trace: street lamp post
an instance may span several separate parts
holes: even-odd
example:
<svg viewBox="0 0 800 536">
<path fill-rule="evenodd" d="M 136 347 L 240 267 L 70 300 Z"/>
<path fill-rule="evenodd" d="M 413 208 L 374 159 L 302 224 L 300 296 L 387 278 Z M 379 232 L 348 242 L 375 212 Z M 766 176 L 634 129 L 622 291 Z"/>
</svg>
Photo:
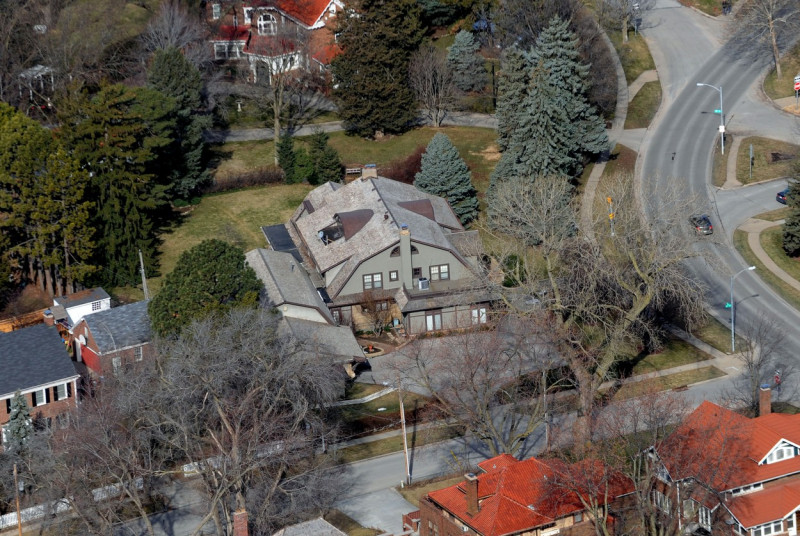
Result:
<svg viewBox="0 0 800 536">
<path fill-rule="evenodd" d="M 732 353 L 736 352 L 735 351 L 735 312 L 736 306 L 734 300 L 734 281 L 736 277 L 746 271 L 752 271 L 756 269 L 756 266 L 751 266 L 741 270 L 732 276 L 730 280 L 730 294 L 731 316 L 731 343 Z"/>
<path fill-rule="evenodd" d="M 721 152 L 724 156 L 724 132 L 725 128 L 724 123 L 723 97 L 722 86 L 717 87 L 709 84 L 701 83 L 697 83 L 697 87 L 704 86 L 709 87 L 719 92 L 720 98 L 720 106 L 719 110 L 720 116 L 720 125 L 719 130 L 721 138 Z"/>
</svg>

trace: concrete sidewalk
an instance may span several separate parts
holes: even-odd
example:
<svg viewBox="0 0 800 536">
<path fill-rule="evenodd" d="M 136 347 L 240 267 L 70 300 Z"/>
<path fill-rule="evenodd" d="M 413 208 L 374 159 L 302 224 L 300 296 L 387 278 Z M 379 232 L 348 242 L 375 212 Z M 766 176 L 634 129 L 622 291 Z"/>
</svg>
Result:
<svg viewBox="0 0 800 536">
<path fill-rule="evenodd" d="M 769 221 L 751 218 L 738 228 L 748 233 L 748 244 L 750 248 L 759 260 L 770 271 L 786 283 L 800 291 L 800 282 L 794 278 L 778 266 L 762 247 L 760 240 L 760 233 L 767 229 L 784 224 L 784 220 L 774 221 Z"/>
</svg>

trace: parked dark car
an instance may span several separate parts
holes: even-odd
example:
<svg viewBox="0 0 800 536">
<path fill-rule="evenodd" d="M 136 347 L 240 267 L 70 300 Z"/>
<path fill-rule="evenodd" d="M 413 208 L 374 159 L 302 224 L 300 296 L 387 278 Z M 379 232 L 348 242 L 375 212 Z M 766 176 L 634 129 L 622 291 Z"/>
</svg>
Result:
<svg viewBox="0 0 800 536">
<path fill-rule="evenodd" d="M 789 188 L 787 188 L 783 190 L 778 192 L 776 196 L 776 201 L 782 204 L 787 204 L 786 198 L 787 194 L 788 196 Z"/>
<path fill-rule="evenodd" d="M 708 235 L 713 234 L 713 226 L 708 216 L 704 214 L 697 214 L 690 216 L 689 221 L 695 229 L 696 234 Z"/>
</svg>

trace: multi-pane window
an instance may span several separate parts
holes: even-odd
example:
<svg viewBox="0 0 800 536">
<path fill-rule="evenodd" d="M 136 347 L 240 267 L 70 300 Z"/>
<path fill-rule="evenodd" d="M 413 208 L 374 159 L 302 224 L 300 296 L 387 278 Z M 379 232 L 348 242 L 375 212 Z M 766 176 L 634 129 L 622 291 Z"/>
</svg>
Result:
<svg viewBox="0 0 800 536">
<path fill-rule="evenodd" d="M 99 301 L 94 301 L 96 302 L 92 302 L 91 307 L 92 311 L 97 311 L 101 309 L 101 302 Z"/>
<path fill-rule="evenodd" d="M 214 43 L 215 60 L 224 60 L 232 58 L 241 58 L 243 55 L 243 44 L 235 42 L 229 42 L 225 43 Z"/>
<path fill-rule="evenodd" d="M 774 451 L 767 457 L 766 462 L 767 464 L 777 462 L 786 459 L 794 457 L 795 453 L 795 447 L 788 445 L 782 445 Z"/>
<path fill-rule="evenodd" d="M 258 35 L 275 35 L 277 32 L 277 22 L 275 17 L 271 14 L 267 13 L 264 13 L 259 16 L 257 23 Z"/>
<path fill-rule="evenodd" d="M 66 399 L 68 397 L 68 393 L 67 384 L 61 384 L 54 387 L 54 399 L 57 401 Z"/>
<path fill-rule="evenodd" d="M 377 289 L 382 288 L 382 273 L 376 273 L 374 274 L 367 274 L 363 276 L 363 289 L 366 290 Z"/>
<path fill-rule="evenodd" d="M 142 346 L 138 346 L 134 348 L 134 360 L 137 361 L 142 361 L 143 357 L 143 348 Z"/>
<path fill-rule="evenodd" d="M 252 14 L 253 8 L 251 7 L 245 7 L 243 8 L 244 20 L 245 24 L 251 24 L 252 22 Z"/>
<path fill-rule="evenodd" d="M 331 311 L 333 319 L 335 324 L 338 325 L 341 323 L 341 313 L 339 309 L 332 309 Z"/>
<path fill-rule="evenodd" d="M 704 506 L 700 506 L 699 511 L 699 517 L 698 519 L 700 526 L 710 531 L 711 529 L 711 515 L 712 513 L 710 509 Z"/>
<path fill-rule="evenodd" d="M 398 281 L 399 277 L 399 274 L 397 270 L 394 270 L 389 272 L 389 280 L 392 281 Z"/>
<path fill-rule="evenodd" d="M 441 280 L 449 280 L 449 267 L 448 263 L 443 265 L 438 265 L 430 266 L 430 278 L 432 281 Z"/>
<path fill-rule="evenodd" d="M 40 389 L 32 393 L 33 401 L 33 406 L 36 407 L 47 404 L 47 393 L 45 389 Z"/>
<path fill-rule="evenodd" d="M 473 325 L 483 324 L 487 323 L 487 311 L 485 307 L 478 307 L 471 310 L 471 319 Z"/>
<path fill-rule="evenodd" d="M 656 507 L 665 512 L 670 512 L 671 508 L 671 501 L 668 497 L 658 490 L 653 490 L 653 502 Z"/>
<path fill-rule="evenodd" d="M 412 268 L 412 277 L 416 279 L 422 278 L 421 277 L 421 268 L 417 267 L 416 268 Z"/>
<path fill-rule="evenodd" d="M 219 19 L 221 15 L 221 5 L 217 3 L 216 3 L 212 5 L 212 18 L 215 20 Z"/>
<path fill-rule="evenodd" d="M 783 532 L 782 521 L 778 519 L 778 521 L 771 522 L 757 527 L 751 530 L 751 536 L 769 536 L 773 534 L 777 534 Z"/>
<path fill-rule="evenodd" d="M 121 366 L 121 360 L 120 356 L 114 356 L 112 359 L 112 364 L 113 372 L 115 375 L 119 373 Z"/>
<path fill-rule="evenodd" d="M 442 317 L 441 312 L 430 312 L 426 314 L 426 331 L 437 331 L 442 329 Z"/>
</svg>

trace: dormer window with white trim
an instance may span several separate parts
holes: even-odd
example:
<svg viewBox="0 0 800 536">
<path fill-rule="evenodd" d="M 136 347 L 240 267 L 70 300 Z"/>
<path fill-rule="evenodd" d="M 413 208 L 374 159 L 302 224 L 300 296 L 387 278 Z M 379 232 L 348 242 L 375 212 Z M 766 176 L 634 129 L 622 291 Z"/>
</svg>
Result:
<svg viewBox="0 0 800 536">
<path fill-rule="evenodd" d="M 275 35 L 277 32 L 277 20 L 272 14 L 268 13 L 262 13 L 259 17 L 257 23 L 258 35 Z"/>
<path fill-rule="evenodd" d="M 254 8 L 250 7 L 244 7 L 243 9 L 244 19 L 244 23 L 247 24 L 252 24 L 252 12 Z"/>
<path fill-rule="evenodd" d="M 96 301 L 91 303 L 91 310 L 93 311 L 97 311 L 101 309 L 102 305 L 102 302 L 100 301 Z"/>
<path fill-rule="evenodd" d="M 765 459 L 761 464 L 768 464 L 775 463 L 795 457 L 797 454 L 797 447 L 783 440 Z"/>
</svg>

